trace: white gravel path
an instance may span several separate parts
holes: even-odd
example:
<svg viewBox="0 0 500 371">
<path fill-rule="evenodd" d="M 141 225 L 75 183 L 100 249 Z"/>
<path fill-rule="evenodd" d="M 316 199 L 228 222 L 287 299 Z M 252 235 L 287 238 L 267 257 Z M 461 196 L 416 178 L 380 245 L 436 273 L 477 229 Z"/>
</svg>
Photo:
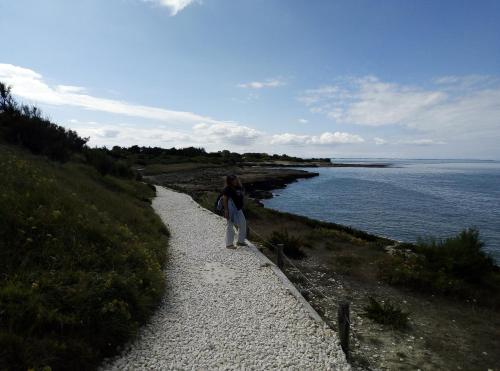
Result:
<svg viewBox="0 0 500 371">
<path fill-rule="evenodd" d="M 242 369 L 349 370 L 335 333 L 324 325 L 313 320 L 300 302 L 287 291 L 282 283 L 268 266 L 264 266 L 258 256 L 247 246 L 230 251 L 224 247 L 225 221 L 197 204 L 189 196 L 157 186 L 157 197 L 153 202 L 153 206 L 171 232 L 168 261 L 166 270 L 167 294 L 150 323 L 142 329 L 137 341 L 126 348 L 121 355 L 103 366 L 105 370 L 167 369 L 172 370 Z"/>
</svg>

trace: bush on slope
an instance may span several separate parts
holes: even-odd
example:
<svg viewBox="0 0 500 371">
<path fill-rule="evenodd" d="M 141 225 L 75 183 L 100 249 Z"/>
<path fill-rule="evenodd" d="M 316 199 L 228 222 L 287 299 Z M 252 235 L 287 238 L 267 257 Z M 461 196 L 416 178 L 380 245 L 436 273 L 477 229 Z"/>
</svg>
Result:
<svg viewBox="0 0 500 371">
<path fill-rule="evenodd" d="M 94 369 L 102 358 L 113 354 L 117 347 L 134 336 L 140 324 L 145 322 L 160 300 L 164 286 L 163 268 L 168 232 L 151 207 L 150 201 L 154 194 L 152 187 L 133 179 L 133 173 L 126 163 L 113 161 L 104 150 L 86 148 L 86 140 L 40 116 L 38 109 L 17 104 L 6 87 L 0 83 L 0 334 L 0 370 L 40 369 L 44 368 L 82 370 Z"/>
</svg>

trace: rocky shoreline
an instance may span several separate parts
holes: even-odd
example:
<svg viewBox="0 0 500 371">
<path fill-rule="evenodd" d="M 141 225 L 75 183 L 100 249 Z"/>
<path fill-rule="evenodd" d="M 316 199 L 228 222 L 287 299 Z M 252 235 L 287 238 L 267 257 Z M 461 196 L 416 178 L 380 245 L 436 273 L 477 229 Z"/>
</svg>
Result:
<svg viewBox="0 0 500 371">
<path fill-rule="evenodd" d="M 305 179 L 319 176 L 318 172 L 314 172 L 291 168 L 259 166 L 225 166 L 220 167 L 198 168 L 147 176 L 145 178 L 156 184 L 162 184 L 194 195 L 206 192 L 220 192 L 224 185 L 224 176 L 231 174 L 237 175 L 241 180 L 249 197 L 258 200 L 272 197 L 272 190 L 284 188 L 289 184 L 301 179 Z"/>
<path fill-rule="evenodd" d="M 284 188 L 288 185 L 301 179 L 307 179 L 320 175 L 312 169 L 322 167 L 352 167 L 383 168 L 391 166 L 391 164 L 383 163 L 372 164 L 354 163 L 306 162 L 277 161 L 273 162 L 244 163 L 236 165 L 214 166 L 202 166 L 192 167 L 187 165 L 183 169 L 181 163 L 176 171 L 161 172 L 157 174 L 147 174 L 145 178 L 156 184 L 163 184 L 175 189 L 195 195 L 205 192 L 220 192 L 224 183 L 224 176 L 231 174 L 239 176 L 248 196 L 259 203 L 263 199 L 273 198 L 273 190 Z M 297 168 L 308 168 L 306 170 Z"/>
</svg>

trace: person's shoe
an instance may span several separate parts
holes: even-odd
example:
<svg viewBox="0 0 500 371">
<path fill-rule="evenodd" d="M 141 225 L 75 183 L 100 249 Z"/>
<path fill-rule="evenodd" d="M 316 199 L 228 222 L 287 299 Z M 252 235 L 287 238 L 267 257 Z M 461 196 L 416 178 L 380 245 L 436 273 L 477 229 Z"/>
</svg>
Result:
<svg viewBox="0 0 500 371">
<path fill-rule="evenodd" d="M 225 247 L 228 249 L 236 249 L 236 246 L 232 245 L 229 245 Z"/>
<path fill-rule="evenodd" d="M 247 243 L 243 242 L 239 242 L 238 241 L 237 246 L 247 246 Z"/>
</svg>

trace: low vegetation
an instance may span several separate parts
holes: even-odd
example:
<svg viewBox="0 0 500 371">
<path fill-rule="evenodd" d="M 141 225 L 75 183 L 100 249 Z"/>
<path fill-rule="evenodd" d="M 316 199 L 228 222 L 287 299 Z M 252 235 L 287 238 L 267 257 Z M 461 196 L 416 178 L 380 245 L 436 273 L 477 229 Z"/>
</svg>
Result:
<svg viewBox="0 0 500 371">
<path fill-rule="evenodd" d="M 141 323 L 145 322 L 160 300 L 164 287 L 163 269 L 168 232 L 151 207 L 150 202 L 155 193 L 154 188 L 135 180 L 133 172 L 122 164 L 102 165 L 109 159 L 105 153 L 87 148 L 84 139 L 40 117 L 38 110 L 17 105 L 6 88 L 0 84 L 0 166 L 2 173 L 0 184 L 0 370 L 53 369 L 87 370 L 95 368 L 102 358 L 114 354 L 117 347 L 133 337 Z"/>
<path fill-rule="evenodd" d="M 302 259 L 306 257 L 306 253 L 304 252 L 302 248 L 305 244 L 305 243 L 301 238 L 296 236 L 290 235 L 287 229 L 284 229 L 280 231 L 273 231 L 270 237 L 266 242 L 266 245 L 272 249 L 275 249 L 279 244 L 283 245 L 283 251 L 285 255 L 293 259 Z"/>
<path fill-rule="evenodd" d="M 339 238 L 349 242 L 362 243 L 369 242 L 378 247 L 382 247 L 391 241 L 386 238 L 381 237 L 347 226 L 331 222 L 322 221 L 286 212 L 280 212 L 268 209 L 270 213 L 277 215 L 281 215 L 289 221 L 299 223 L 314 229 L 313 234 L 317 232 L 323 236 L 328 237 Z"/>
<path fill-rule="evenodd" d="M 500 305 L 499 291 L 500 283 L 500 272 L 492 257 L 485 252 L 477 230 L 473 229 L 465 229 L 456 236 L 442 240 L 421 241 L 415 245 L 407 245 L 379 263 L 381 277 L 390 284 L 400 285 L 420 291 L 445 294 L 473 300 L 479 300 L 486 304 Z"/>
<path fill-rule="evenodd" d="M 319 237 L 333 241 L 349 243 L 356 245 L 361 245 L 366 244 L 367 241 L 366 238 L 356 237 L 353 233 L 349 233 L 349 232 L 343 229 L 339 229 L 330 227 L 317 227 L 311 232 L 309 238 L 313 239 Z M 332 249 L 335 249 L 334 245 L 329 247 Z"/>
<path fill-rule="evenodd" d="M 401 308 L 394 304 L 389 301 L 381 302 L 377 301 L 374 297 L 368 297 L 369 304 L 364 307 L 365 315 L 376 322 L 387 326 L 392 328 L 399 329 L 404 329 L 408 327 L 408 313 L 404 312 Z"/>
</svg>

